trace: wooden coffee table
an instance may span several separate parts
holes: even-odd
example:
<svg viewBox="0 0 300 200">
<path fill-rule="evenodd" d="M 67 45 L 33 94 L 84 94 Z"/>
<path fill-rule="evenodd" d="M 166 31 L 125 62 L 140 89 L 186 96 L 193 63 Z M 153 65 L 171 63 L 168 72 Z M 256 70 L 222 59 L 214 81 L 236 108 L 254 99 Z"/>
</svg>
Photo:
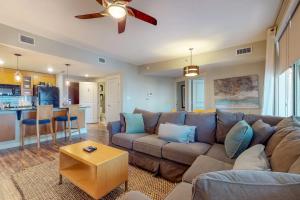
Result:
<svg viewBox="0 0 300 200">
<path fill-rule="evenodd" d="M 124 183 L 125 183 L 125 191 L 127 191 L 128 185 L 128 152 L 124 151 L 111 147 L 91 141 L 84 141 L 82 142 L 66 146 L 60 148 L 59 153 L 59 173 L 60 175 L 59 180 L 59 184 L 62 184 L 62 175 L 75 185 L 81 189 L 95 199 L 99 199 L 106 195 L 117 187 Z M 88 146 L 96 146 L 97 150 L 91 153 L 83 151 L 83 148 Z"/>
</svg>

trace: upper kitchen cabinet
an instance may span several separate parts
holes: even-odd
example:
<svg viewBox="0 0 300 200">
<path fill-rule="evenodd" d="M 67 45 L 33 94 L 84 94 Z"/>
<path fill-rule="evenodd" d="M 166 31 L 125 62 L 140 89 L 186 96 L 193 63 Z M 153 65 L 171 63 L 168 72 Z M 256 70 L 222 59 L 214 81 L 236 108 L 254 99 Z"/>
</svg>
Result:
<svg viewBox="0 0 300 200">
<path fill-rule="evenodd" d="M 15 79 L 14 75 L 16 71 L 17 70 L 2 68 L 0 68 L 0 84 L 4 84 L 19 85 L 22 83 L 20 82 L 15 81 Z"/>
<path fill-rule="evenodd" d="M 298 8 L 291 20 L 290 24 L 288 28 L 289 35 L 288 40 L 289 41 L 288 44 L 289 48 L 288 65 L 291 66 L 296 63 L 297 60 L 300 59 L 300 19 L 300 9 Z"/>
<path fill-rule="evenodd" d="M 37 73 L 33 73 L 33 85 L 46 84 L 50 84 L 52 86 L 56 86 L 56 77 L 55 75 L 47 74 Z"/>
</svg>

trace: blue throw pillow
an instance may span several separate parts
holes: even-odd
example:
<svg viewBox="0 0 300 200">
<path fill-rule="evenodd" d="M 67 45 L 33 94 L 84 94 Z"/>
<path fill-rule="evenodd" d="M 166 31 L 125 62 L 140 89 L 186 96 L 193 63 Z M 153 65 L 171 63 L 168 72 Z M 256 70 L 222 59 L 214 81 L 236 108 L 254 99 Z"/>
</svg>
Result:
<svg viewBox="0 0 300 200">
<path fill-rule="evenodd" d="M 251 127 L 246 121 L 242 120 L 235 124 L 230 130 L 226 136 L 225 141 L 225 147 L 226 153 L 229 158 L 237 158 L 243 151 L 247 149 L 252 139 L 253 135 L 253 131 Z"/>
<path fill-rule="evenodd" d="M 126 127 L 126 133 L 143 133 L 145 132 L 144 127 L 144 123 L 142 114 L 135 114 L 127 113 L 123 113 L 125 119 Z"/>
<path fill-rule="evenodd" d="M 189 143 L 191 128 L 186 126 L 173 124 L 168 123 L 166 124 L 160 124 L 158 134 L 159 138 L 169 142 L 188 143 Z"/>
</svg>

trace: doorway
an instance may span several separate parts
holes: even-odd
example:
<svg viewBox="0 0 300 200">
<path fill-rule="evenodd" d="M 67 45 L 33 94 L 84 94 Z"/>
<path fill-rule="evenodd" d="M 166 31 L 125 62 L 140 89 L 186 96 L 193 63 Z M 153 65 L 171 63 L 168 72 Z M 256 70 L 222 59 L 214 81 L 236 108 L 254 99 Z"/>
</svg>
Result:
<svg viewBox="0 0 300 200">
<path fill-rule="evenodd" d="M 120 77 L 118 76 L 113 76 L 115 77 L 108 78 L 107 77 L 105 86 L 106 84 L 105 91 L 106 89 L 105 102 L 105 114 L 106 122 L 110 122 L 119 120 L 119 115 L 121 111 L 121 94 L 120 81 Z"/>
<path fill-rule="evenodd" d="M 186 86 L 185 81 L 181 81 L 176 83 L 176 107 L 177 111 L 185 111 L 186 109 L 186 103 L 185 99 L 186 93 Z"/>
</svg>

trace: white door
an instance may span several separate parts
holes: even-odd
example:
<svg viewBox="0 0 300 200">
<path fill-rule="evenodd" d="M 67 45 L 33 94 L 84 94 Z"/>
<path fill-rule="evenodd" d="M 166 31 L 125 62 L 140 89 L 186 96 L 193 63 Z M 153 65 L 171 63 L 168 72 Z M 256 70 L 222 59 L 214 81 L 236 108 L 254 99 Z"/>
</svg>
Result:
<svg viewBox="0 0 300 200">
<path fill-rule="evenodd" d="M 119 120 L 119 115 L 121 111 L 121 95 L 120 82 L 120 78 L 118 77 L 114 77 L 106 80 L 106 118 L 107 122 L 110 122 Z"/>
<path fill-rule="evenodd" d="M 79 94 L 80 98 L 79 98 L 81 107 L 82 106 L 86 106 L 85 119 L 86 117 L 86 123 L 97 123 L 98 121 L 98 108 L 97 103 L 98 105 L 98 101 L 97 96 L 98 98 L 97 91 L 97 83 L 91 82 L 80 82 L 79 89 Z"/>
</svg>

